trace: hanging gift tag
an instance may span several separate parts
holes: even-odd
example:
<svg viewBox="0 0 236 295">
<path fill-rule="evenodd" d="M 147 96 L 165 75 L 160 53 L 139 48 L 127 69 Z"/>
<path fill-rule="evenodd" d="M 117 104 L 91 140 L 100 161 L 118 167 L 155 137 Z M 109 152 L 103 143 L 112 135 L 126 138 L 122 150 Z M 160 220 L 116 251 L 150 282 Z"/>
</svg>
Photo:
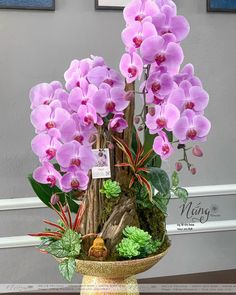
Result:
<svg viewBox="0 0 236 295">
<path fill-rule="evenodd" d="M 96 159 L 96 163 L 94 167 L 92 169 L 92 177 L 93 179 L 106 178 L 110 178 L 111 176 L 110 157 L 109 153 L 109 149 L 94 149 L 92 150 Z"/>
</svg>

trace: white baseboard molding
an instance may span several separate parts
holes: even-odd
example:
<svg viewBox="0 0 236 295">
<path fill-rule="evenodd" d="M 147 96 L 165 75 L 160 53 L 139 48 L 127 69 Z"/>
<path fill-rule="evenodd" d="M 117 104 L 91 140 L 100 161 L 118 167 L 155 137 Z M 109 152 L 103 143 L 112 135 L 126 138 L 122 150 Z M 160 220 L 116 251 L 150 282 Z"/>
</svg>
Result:
<svg viewBox="0 0 236 295">
<path fill-rule="evenodd" d="M 194 197 L 192 198 L 199 197 L 222 196 L 231 195 L 236 195 L 236 184 L 227 184 L 225 185 L 218 185 L 202 186 L 186 187 L 189 193 L 189 197 Z M 41 201 L 39 198 L 35 197 L 30 197 L 26 198 L 18 198 L 0 199 L 0 211 L 15 210 L 21 209 L 25 209 L 42 208 L 46 207 Z"/>
<path fill-rule="evenodd" d="M 192 230 L 183 230 L 183 228 L 180 229 L 177 224 L 173 224 L 167 225 L 167 231 L 170 236 L 172 235 L 191 234 L 215 232 L 231 231 L 235 231 L 236 229 L 236 220 L 225 220 L 223 221 L 209 221 L 204 224 L 200 223 L 194 223 Z M 30 247 L 38 245 L 40 243 L 40 239 L 36 237 L 24 236 L 14 236 L 10 237 L 1 237 L 0 240 L 0 249 L 14 248 L 23 247 Z"/>
</svg>

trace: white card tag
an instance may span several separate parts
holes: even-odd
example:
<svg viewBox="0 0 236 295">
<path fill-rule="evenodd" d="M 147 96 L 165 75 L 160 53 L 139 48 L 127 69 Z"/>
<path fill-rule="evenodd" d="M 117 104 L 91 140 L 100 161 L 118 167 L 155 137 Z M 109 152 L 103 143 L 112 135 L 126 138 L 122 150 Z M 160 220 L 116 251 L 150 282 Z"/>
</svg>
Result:
<svg viewBox="0 0 236 295">
<path fill-rule="evenodd" d="M 110 158 L 109 149 L 105 148 L 106 149 L 94 149 L 92 150 L 94 155 L 96 159 L 96 163 L 95 165 L 92 169 L 92 178 L 94 179 L 105 178 L 109 178 L 111 177 Z"/>
</svg>

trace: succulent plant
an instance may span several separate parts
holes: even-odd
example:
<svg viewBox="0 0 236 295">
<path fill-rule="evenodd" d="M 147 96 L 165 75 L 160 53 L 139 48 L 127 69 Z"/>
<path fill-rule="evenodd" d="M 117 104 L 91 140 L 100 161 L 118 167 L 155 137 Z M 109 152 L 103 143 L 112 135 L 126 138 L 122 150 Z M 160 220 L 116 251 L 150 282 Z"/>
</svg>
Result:
<svg viewBox="0 0 236 295">
<path fill-rule="evenodd" d="M 128 238 L 123 238 L 121 242 L 118 244 L 117 249 L 118 252 L 121 257 L 123 257 L 131 259 L 132 257 L 136 257 L 140 255 L 139 248 L 140 250 L 140 245 L 134 241 Z"/>
<path fill-rule="evenodd" d="M 103 186 L 103 188 L 99 191 L 104 194 L 108 199 L 115 198 L 119 197 L 120 192 L 121 194 L 121 189 L 119 183 L 115 181 L 113 181 L 109 179 L 109 180 L 104 181 Z"/>
<path fill-rule="evenodd" d="M 134 257 L 137 258 L 142 258 L 147 256 L 156 252 L 160 246 L 161 246 L 162 242 L 158 240 L 153 240 L 151 235 L 143 230 L 139 228 L 132 226 L 127 226 L 123 231 L 124 238 L 121 241 L 119 245 L 118 243 L 117 250 L 118 252 L 121 257 L 130 258 Z"/>
<path fill-rule="evenodd" d="M 150 236 L 148 232 L 146 232 L 139 228 L 131 226 L 129 226 L 125 228 L 123 232 L 124 236 L 132 240 L 140 245 L 140 247 L 144 247 L 150 242 L 152 238 L 151 235 Z"/>
</svg>

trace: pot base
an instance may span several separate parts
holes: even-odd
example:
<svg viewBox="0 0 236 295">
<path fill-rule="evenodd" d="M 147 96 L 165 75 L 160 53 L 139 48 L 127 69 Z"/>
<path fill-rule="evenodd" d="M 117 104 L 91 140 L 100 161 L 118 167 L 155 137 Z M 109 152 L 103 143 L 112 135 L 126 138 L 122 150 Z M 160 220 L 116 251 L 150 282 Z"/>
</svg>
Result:
<svg viewBox="0 0 236 295">
<path fill-rule="evenodd" d="M 139 295 L 139 293 L 137 281 L 135 276 L 133 276 L 126 278 L 109 278 L 101 277 L 89 276 L 85 275 L 83 278 L 81 289 L 81 295 L 104 295 L 102 294 L 111 295 Z"/>
</svg>

